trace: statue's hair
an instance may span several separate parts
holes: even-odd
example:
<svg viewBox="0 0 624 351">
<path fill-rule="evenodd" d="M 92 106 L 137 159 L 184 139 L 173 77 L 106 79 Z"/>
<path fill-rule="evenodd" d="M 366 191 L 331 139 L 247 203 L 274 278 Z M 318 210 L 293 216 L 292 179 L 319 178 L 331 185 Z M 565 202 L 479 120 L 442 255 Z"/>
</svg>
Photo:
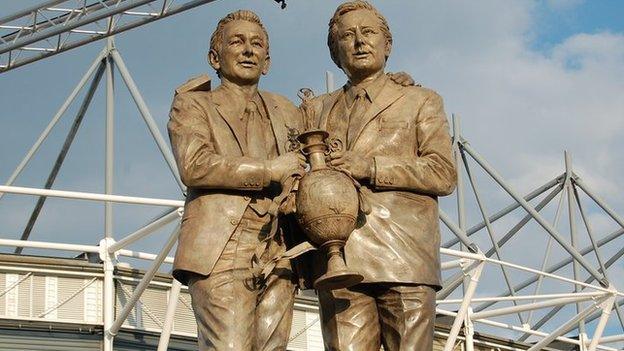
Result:
<svg viewBox="0 0 624 351">
<path fill-rule="evenodd" d="M 267 55 L 269 51 L 269 39 L 268 34 L 265 28 L 258 15 L 252 11 L 248 10 L 237 10 L 237 11 L 230 13 L 224 17 L 219 21 L 215 30 L 211 36 L 210 41 L 210 51 L 214 51 L 218 54 L 221 49 L 223 37 L 223 30 L 226 24 L 233 21 L 239 20 L 246 21 L 257 24 L 262 30 L 264 34 L 265 38 Z M 217 76 L 219 73 L 217 70 Z"/>
<path fill-rule="evenodd" d="M 385 37 L 388 44 L 392 46 L 392 36 L 386 19 L 375 7 L 366 1 L 360 0 L 349 1 L 342 4 L 337 8 L 329 23 L 327 43 L 330 51 L 330 55 L 334 63 L 341 69 L 341 66 L 338 55 L 337 40 L 338 42 L 337 33 L 337 25 L 343 15 L 349 12 L 362 9 L 368 10 L 374 13 L 380 21 L 381 25 L 381 30 Z"/>
</svg>

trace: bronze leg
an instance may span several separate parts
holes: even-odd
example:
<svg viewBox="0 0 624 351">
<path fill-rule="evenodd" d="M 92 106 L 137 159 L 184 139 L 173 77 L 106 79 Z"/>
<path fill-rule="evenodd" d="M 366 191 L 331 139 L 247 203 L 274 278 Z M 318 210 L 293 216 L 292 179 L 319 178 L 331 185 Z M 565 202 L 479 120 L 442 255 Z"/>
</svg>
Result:
<svg viewBox="0 0 624 351">
<path fill-rule="evenodd" d="M 250 236 L 246 221 L 242 221 L 229 240 L 214 268 L 212 274 L 207 277 L 196 275 L 189 280 L 189 292 L 192 298 L 192 304 L 198 327 L 198 339 L 199 351 L 252 351 L 257 293 L 253 286 L 249 271 L 246 266 L 247 258 L 246 242 Z"/>
<path fill-rule="evenodd" d="M 429 351 L 433 350 L 433 338 L 435 318 L 435 289 L 425 285 L 389 285 L 387 289 L 377 296 L 377 303 L 381 327 L 382 343 L 386 351 L 406 351 L 410 350 Z"/>
<path fill-rule="evenodd" d="M 354 288 L 334 290 L 323 290 L 319 292 L 319 297 L 323 337 L 326 350 L 335 351 L 378 351 L 380 347 L 380 328 L 377 309 L 374 297 L 367 294 L 367 288 L 362 289 L 358 286 Z"/>
<path fill-rule="evenodd" d="M 276 274 L 272 274 L 269 278 L 265 289 L 261 294 L 259 298 L 255 316 L 256 320 L 255 327 L 256 327 L 254 345 L 254 351 L 281 351 L 286 350 L 291 329 L 293 313 L 295 292 L 295 287 L 291 279 L 292 270 L 288 269 L 284 269 L 288 274 L 284 275 L 280 275 L 281 269 L 277 267 Z"/>
<path fill-rule="evenodd" d="M 259 217 L 252 211 L 248 209 L 238 227 L 232 235 L 209 277 L 196 276 L 190 280 L 189 289 L 193 299 L 193 306 L 198 326 L 199 351 L 281 351 L 286 350 L 292 321 L 295 287 L 292 281 L 292 270 L 288 260 L 279 263 L 264 286 L 257 283 L 251 272 L 252 255 L 262 239 L 266 237 L 269 217 Z M 267 254 L 267 260 L 285 249 L 279 244 L 271 240 Z"/>
<path fill-rule="evenodd" d="M 254 328 L 254 312 L 256 301 L 256 292 L 248 288 L 242 280 L 234 279 L 232 272 L 221 272 L 199 280 L 192 280 L 189 284 L 189 291 L 192 297 L 192 303 L 198 327 L 198 339 L 199 351 L 251 351 L 253 337 L 252 332 Z"/>
</svg>

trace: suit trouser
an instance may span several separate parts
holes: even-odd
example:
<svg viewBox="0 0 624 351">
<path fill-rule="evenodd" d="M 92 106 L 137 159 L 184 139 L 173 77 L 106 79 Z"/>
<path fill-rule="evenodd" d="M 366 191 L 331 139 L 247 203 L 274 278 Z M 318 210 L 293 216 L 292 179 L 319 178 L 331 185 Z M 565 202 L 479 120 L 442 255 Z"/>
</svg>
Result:
<svg viewBox="0 0 624 351">
<path fill-rule="evenodd" d="M 433 338 L 435 318 L 435 291 L 432 287 L 425 285 L 404 285 L 380 283 L 360 284 L 352 288 L 329 291 L 320 291 L 319 296 L 323 336 L 326 350 L 337 351 L 378 351 L 382 343 L 386 351 L 430 351 L 433 347 Z"/>
<path fill-rule="evenodd" d="M 253 351 L 286 350 L 292 319 L 295 289 L 292 279 L 292 272 L 288 261 L 279 264 L 270 276 L 263 282 L 259 282 L 251 272 L 253 254 L 260 243 L 270 232 L 270 215 L 260 216 L 248 207 L 238 227 L 232 235 L 209 277 L 195 275 L 190 279 L 189 286 L 193 308 L 198 326 L 199 351 L 227 350 L 238 351 Z M 283 245 L 272 239 L 262 257 L 264 261 L 284 251 Z"/>
</svg>

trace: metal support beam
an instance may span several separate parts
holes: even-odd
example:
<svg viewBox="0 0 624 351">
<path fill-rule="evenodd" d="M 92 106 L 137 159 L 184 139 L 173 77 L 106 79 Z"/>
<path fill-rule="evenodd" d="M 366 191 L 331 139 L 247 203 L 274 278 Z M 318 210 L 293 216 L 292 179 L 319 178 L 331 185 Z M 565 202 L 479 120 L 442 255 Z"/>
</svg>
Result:
<svg viewBox="0 0 624 351">
<path fill-rule="evenodd" d="M 543 259 L 540 267 L 540 271 L 545 271 L 550 255 L 553 241 L 552 237 L 549 237 L 545 250 Z M 562 211 L 565 194 L 565 192 L 562 192 L 560 197 L 553 222 L 553 227 L 557 229 L 560 218 Z M 543 280 L 544 276 L 539 275 L 534 291 L 535 295 L 539 294 Z M 534 311 L 530 311 L 526 321 L 527 325 L 530 325 L 532 317 Z"/>
<path fill-rule="evenodd" d="M 107 37 L 119 33 L 171 16 L 214 1 L 213 0 L 99 0 L 87 6 L 80 1 L 71 0 L 64 0 L 68 7 L 76 7 L 70 12 L 54 18 L 54 22 L 47 20 L 34 25 L 38 30 L 25 29 L 0 37 L 0 51 L 5 53 L 0 55 L 0 59 L 4 56 L 6 64 L 0 63 L 0 74 L 9 70 L 26 65 Z M 5 18 L 11 20 L 19 20 L 19 17 L 28 16 L 36 11 L 40 12 L 46 8 L 44 3 L 35 8 L 31 8 L 28 12 L 23 11 Z M 146 11 L 127 11 L 161 1 L 160 12 Z M 94 25 L 101 25 L 106 20 L 106 30 L 92 30 Z M 31 44 L 36 46 L 27 46 Z"/>
<path fill-rule="evenodd" d="M 464 331 L 465 343 L 464 343 L 466 351 L 474 351 L 474 324 L 472 318 L 473 309 L 469 306 L 464 319 Z"/>
<path fill-rule="evenodd" d="M 603 287 L 609 286 L 609 282 L 594 268 L 568 243 L 562 237 L 545 219 L 508 185 L 493 167 L 483 158 L 466 142 L 462 142 L 461 146 L 476 162 L 480 164 L 483 169 L 513 198 L 520 203 L 523 208 L 534 217 L 537 222 L 576 260 L 593 276 L 596 278 Z"/>
<path fill-rule="evenodd" d="M 111 195 L 92 193 L 46 189 L 20 187 L 12 186 L 0 186 L 0 192 L 40 196 L 67 198 L 70 199 L 91 200 L 98 201 L 110 201 L 120 203 L 138 204 L 171 207 L 184 207 L 184 201 L 178 200 L 159 199 L 151 198 L 135 197 L 115 195 Z"/>
<path fill-rule="evenodd" d="M 590 315 L 586 318 L 585 319 L 586 324 L 588 324 L 601 317 L 602 313 L 602 311 L 596 311 Z M 615 300 L 614 307 L 617 306 L 621 307 L 624 306 L 624 298 L 620 298 Z M 565 331 L 565 333 L 566 333 L 574 329 L 573 326 L 572 327 Z"/>
<path fill-rule="evenodd" d="M 458 226 L 464 234 L 466 230 L 465 200 L 462 172 L 462 165 L 460 151 L 458 145 L 460 138 L 460 118 L 454 114 L 452 115 L 453 127 L 453 148 L 456 167 L 457 181 L 456 191 L 457 213 L 457 220 Z M 455 239 L 459 241 L 459 238 Z"/>
<path fill-rule="evenodd" d="M 576 174 L 572 179 L 572 182 L 580 188 L 586 194 L 601 208 L 616 222 L 624 229 L 624 219 L 615 213 L 606 203 L 606 202 L 592 191 L 590 189 Z"/>
<path fill-rule="evenodd" d="M 477 246 L 473 243 L 461 229 L 455 225 L 445 212 L 440 209 L 439 212 L 439 217 L 442 221 L 459 239 L 472 253 L 476 253 L 478 250 Z"/>
<path fill-rule="evenodd" d="M 453 135 L 453 153 L 455 161 L 456 171 L 456 191 L 457 213 L 458 226 L 463 236 L 456 236 L 456 238 L 461 240 L 460 243 L 459 248 L 462 252 L 465 246 L 474 253 L 474 248 L 466 244 L 468 236 L 466 234 L 465 196 L 464 191 L 463 176 L 459 145 L 459 140 L 461 140 L 461 118 L 453 113 L 452 117 Z M 465 294 L 465 292 L 469 283 L 466 276 L 463 277 L 459 276 L 458 277 L 462 278 L 462 289 Z M 456 232 L 451 229 L 454 233 Z"/>
<path fill-rule="evenodd" d="M 122 239 L 112 244 L 108 248 L 110 253 L 114 253 L 122 249 L 159 229 L 177 219 L 181 216 L 181 209 L 174 209 L 152 222 L 132 233 L 126 236 Z"/>
<path fill-rule="evenodd" d="M 562 307 L 560 306 L 554 308 L 547 313 L 537 322 L 532 326 L 533 329 L 537 329 L 541 327 L 560 311 Z M 624 256 L 624 247 L 623 247 L 605 263 L 605 268 L 609 269 L 609 267 L 623 256 Z M 591 276 L 584 281 L 584 283 L 589 284 L 594 281 L 595 277 Z M 527 339 L 529 335 L 526 334 L 519 338 L 520 341 L 523 341 Z"/>
<path fill-rule="evenodd" d="M 105 332 L 108 335 L 114 337 L 118 332 L 125 320 L 126 320 L 132 309 L 150 283 L 154 276 L 165 259 L 178 238 L 180 225 L 177 225 L 170 237 L 148 270 L 144 275 L 141 281 L 134 290 L 132 295 L 119 313 L 117 318 Z"/>
<path fill-rule="evenodd" d="M 81 105 L 74 121 L 66 138 L 59 154 L 48 177 L 44 186 L 44 189 L 51 189 L 61 167 L 72 143 L 77 133 L 81 123 L 85 115 L 104 72 L 105 65 L 102 61 L 93 79 Z M 40 213 L 47 198 L 44 196 L 40 196 L 33 210 L 26 226 L 21 236 L 21 240 L 28 240 L 29 236 Z M 15 249 L 15 254 L 21 254 L 23 248 L 19 247 Z"/>
<path fill-rule="evenodd" d="M 601 307 L 602 311 L 600 319 L 596 327 L 590 343 L 587 351 L 595 351 L 597 347 L 604 330 L 609 318 L 610 313 L 613 308 L 616 296 L 614 293 L 612 296 L 602 303 L 600 307 Z"/>
<path fill-rule="evenodd" d="M 26 8 L 18 12 L 8 15 L 4 17 L 0 18 L 0 26 L 8 22 L 12 21 L 21 17 L 26 16 L 33 12 L 42 8 L 51 7 L 68 0 L 48 0 L 48 1 Z"/>
<path fill-rule="evenodd" d="M 570 155 L 566 150 L 564 154 L 566 174 L 566 191 L 568 206 L 568 215 L 570 234 L 570 242 L 573 248 L 576 250 L 578 249 L 578 239 L 575 215 L 572 185 L 570 180 L 572 176 L 572 168 Z M 579 281 L 580 277 L 579 265 L 577 261 L 572 261 L 573 275 L 573 279 Z M 586 333 L 585 330 L 585 325 L 582 319 L 579 323 L 579 334 L 581 337 L 581 341 Z M 577 302 L 576 307 L 576 313 L 580 313 L 582 309 L 581 304 Z M 581 292 L 581 287 L 575 283 L 574 288 L 575 292 Z M 581 351 L 584 351 L 584 343 L 581 346 Z"/>
<path fill-rule="evenodd" d="M 175 313 L 182 284 L 178 280 L 173 279 L 173 280 L 167 307 L 164 324 L 162 330 L 159 340 L 157 351 L 167 351 L 168 346 L 171 333 L 173 328 L 173 324 Z"/>
<path fill-rule="evenodd" d="M 103 282 L 103 302 L 102 306 L 103 310 L 103 325 L 104 331 L 109 330 L 114 320 L 115 303 L 116 297 L 114 279 L 114 256 L 108 252 L 108 247 L 115 241 L 111 238 L 105 238 L 100 241 L 99 250 L 100 248 L 100 258 L 103 262 L 104 277 Z M 103 333 L 102 351 L 113 351 L 113 342 L 114 336 L 107 333 Z"/>
<path fill-rule="evenodd" d="M 591 305 L 571 319 L 534 345 L 527 351 L 537 351 L 542 350 L 558 337 L 565 334 L 569 328 L 575 326 L 578 322 L 582 320 L 590 314 L 596 307 L 593 305 Z M 599 299 L 595 304 L 600 304 L 605 300 L 610 297 L 608 296 Z"/>
<path fill-rule="evenodd" d="M 101 62 L 107 54 L 107 50 L 102 50 L 92 63 L 73 90 L 67 98 L 33 145 L 4 185 L 8 186 L 12 185 L 16 178 L 20 174 L 50 133 L 53 128 L 64 114 L 70 105 L 95 71 L 101 64 Z M 4 194 L 5 193 L 0 193 L 0 199 Z"/>
<path fill-rule="evenodd" d="M 494 230 L 489 221 L 487 211 L 483 202 L 475 180 L 472 173 L 465 155 L 460 149 L 459 151 L 463 164 L 476 200 L 479 210 L 486 225 L 488 236 L 492 244 L 492 249 L 499 260 L 503 260 L 500 248 L 495 238 Z M 511 297 L 517 295 L 513 289 L 513 288 L 506 268 L 501 265 L 500 268 L 506 285 L 510 292 Z M 520 324 L 524 324 L 524 320 L 521 314 L 517 313 Z M 518 305 L 515 300 L 511 302 L 515 305 Z"/>
<path fill-rule="evenodd" d="M 595 296 L 587 295 L 579 295 L 579 296 L 554 299 L 539 302 L 524 304 L 523 305 L 507 307 L 475 313 L 473 315 L 473 320 L 481 319 L 485 319 L 515 313 L 545 308 L 545 307 L 560 306 L 582 301 L 586 301 L 595 299 Z"/>
<path fill-rule="evenodd" d="M 326 93 L 331 93 L 335 88 L 334 81 L 334 77 L 332 72 L 331 71 L 327 71 L 325 72 L 326 84 Z"/>
<path fill-rule="evenodd" d="M 565 176 L 561 175 L 547 183 L 535 189 L 525 196 L 523 200 L 530 201 L 539 196 L 554 186 L 558 184 L 562 184 Z M 494 223 L 499 219 L 510 213 L 521 206 L 518 202 L 514 202 L 514 203 L 507 206 L 499 211 L 488 218 L 490 223 Z M 484 228 L 485 228 L 485 222 L 483 221 L 466 230 L 466 234 L 470 236 Z M 441 246 L 445 248 L 449 248 L 458 243 L 460 241 L 456 238 L 453 238 Z"/>
<path fill-rule="evenodd" d="M 109 195 L 113 194 L 114 172 L 114 63 L 109 55 L 106 59 L 106 106 L 105 151 L 105 193 Z M 112 237 L 113 233 L 113 202 L 105 202 L 105 237 Z M 109 37 L 107 44 L 107 49 L 109 53 L 114 49 L 113 37 Z"/>
<path fill-rule="evenodd" d="M 105 8 L 103 11 L 91 13 L 76 20 L 77 21 L 72 21 L 61 26 L 54 26 L 43 30 L 13 41 L 13 42 L 0 46 L 0 54 L 19 48 L 62 33 L 108 17 L 156 0 L 134 0 L 132 1 L 126 1 L 117 6 Z"/>
<path fill-rule="evenodd" d="M 618 229 L 597 242 L 597 246 L 600 247 L 607 244 L 612 241 L 618 238 L 624 234 L 624 229 Z M 544 270 L 547 273 L 552 273 L 568 265 L 573 261 L 573 257 L 568 257 L 548 267 L 548 269 Z M 537 276 L 529 278 L 518 284 L 514 286 L 515 291 L 519 291 L 536 282 L 540 278 Z M 474 308 L 477 312 L 486 309 L 494 303 L 488 303 Z M 581 255 L 585 255 L 593 250 L 591 245 L 580 250 Z M 497 296 L 507 296 L 510 292 L 504 292 Z M 620 255 L 616 255 L 611 258 L 613 258 L 621 256 L 622 252 Z"/>
<path fill-rule="evenodd" d="M 122 58 L 117 50 L 112 50 L 111 54 L 128 89 L 135 102 L 137 107 L 147 126 L 176 181 L 183 192 L 187 189 L 180 179 L 175 160 L 173 154 L 170 149 L 159 130 L 157 125 L 139 91 Z"/>
<path fill-rule="evenodd" d="M 443 289 L 437 293 L 438 298 L 445 298 L 453 292 L 462 282 L 462 276 L 457 274 L 447 279 L 443 284 Z M 532 217 L 530 214 L 527 214 L 496 243 L 500 248 L 507 243 L 522 227 L 527 224 Z M 535 208 L 537 211 L 541 211 L 557 194 L 561 192 L 562 186 L 559 186 L 548 194 L 545 198 L 540 201 Z M 495 252 L 494 248 L 490 248 L 485 254 L 486 257 L 491 257 Z M 515 287 L 514 286 L 515 291 L 520 290 Z"/>
<path fill-rule="evenodd" d="M 464 324 L 464 320 L 475 292 L 485 263 L 483 262 L 474 261 L 466 270 L 469 280 L 464 296 L 464 297 L 453 323 L 445 344 L 444 351 L 453 351 L 457 337 L 462 325 Z"/>
<path fill-rule="evenodd" d="M 0 246 L 15 247 L 21 247 L 34 248 L 55 250 L 59 250 L 81 252 L 91 252 L 96 253 L 100 252 L 97 246 L 81 245 L 49 242 L 29 241 L 9 239 L 0 239 Z"/>
<path fill-rule="evenodd" d="M 573 191 L 577 206 L 581 215 L 584 224 L 592 246 L 594 252 L 600 268 L 603 274 L 609 279 L 609 275 L 603 259 L 600 253 L 599 248 L 596 242 L 595 237 L 591 225 L 585 212 L 584 208 L 581 203 L 580 198 L 576 186 L 572 186 Z M 624 331 L 624 317 L 618 305 L 616 303 L 615 308 L 617 316 L 623 331 Z"/>
</svg>

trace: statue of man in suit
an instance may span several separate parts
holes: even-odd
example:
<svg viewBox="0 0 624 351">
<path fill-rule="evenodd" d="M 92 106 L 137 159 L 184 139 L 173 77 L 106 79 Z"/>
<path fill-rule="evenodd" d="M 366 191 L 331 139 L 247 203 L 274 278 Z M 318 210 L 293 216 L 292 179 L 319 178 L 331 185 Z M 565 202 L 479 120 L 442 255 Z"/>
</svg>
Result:
<svg viewBox="0 0 624 351">
<path fill-rule="evenodd" d="M 438 197 L 451 194 L 457 182 L 448 125 L 440 96 L 433 91 L 419 86 L 398 85 L 383 73 L 392 47 L 392 38 L 386 18 L 366 1 L 351 1 L 340 5 L 329 23 L 328 44 L 332 59 L 348 77 L 346 85 L 334 92 L 317 97 L 309 103 L 309 115 L 313 115 L 316 126 L 329 132 L 330 137 L 342 140 L 344 149 L 331 155 L 331 164 L 347 172 L 369 190 L 367 198 L 371 206 L 371 212 L 360 219 L 360 226 L 350 236 L 343 249 L 348 267 L 364 275 L 363 282 L 351 288 L 319 291 L 323 335 L 326 350 L 379 350 L 381 343 L 387 351 L 410 350 L 432 350 L 435 313 L 435 291 L 440 288 Z"/>
<path fill-rule="evenodd" d="M 173 274 L 181 282 L 188 285 L 198 326 L 199 350 L 239 351 L 286 350 L 291 324 L 295 290 L 290 262 L 281 259 L 268 276 L 258 274 L 263 265 L 285 252 L 284 239 L 277 227 L 273 199 L 280 191 L 280 180 L 306 164 L 302 154 L 287 151 L 288 128 L 301 128 L 300 114 L 295 106 L 282 96 L 258 90 L 259 77 L 268 72 L 270 64 L 268 35 L 258 16 L 251 11 L 239 10 L 221 19 L 210 41 L 209 61 L 222 82 L 214 91 L 191 90 L 177 94 L 172 105 L 168 130 L 182 181 L 187 185 L 188 191 L 175 260 Z"/>
</svg>

